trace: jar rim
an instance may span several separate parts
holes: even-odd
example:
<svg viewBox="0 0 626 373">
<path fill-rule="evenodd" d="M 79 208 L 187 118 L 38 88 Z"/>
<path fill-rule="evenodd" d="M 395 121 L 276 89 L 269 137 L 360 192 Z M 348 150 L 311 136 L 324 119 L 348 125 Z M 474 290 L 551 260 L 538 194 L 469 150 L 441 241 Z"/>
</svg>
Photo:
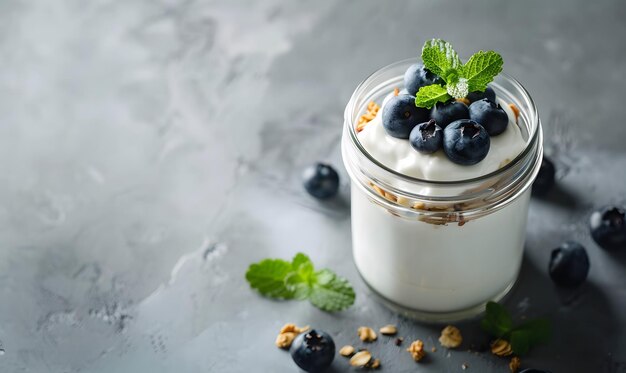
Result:
<svg viewBox="0 0 626 373">
<path fill-rule="evenodd" d="M 460 186 L 466 184 L 480 182 L 494 178 L 500 175 L 504 174 L 524 160 L 529 153 L 533 151 L 533 147 L 541 135 L 541 130 L 540 121 L 535 103 L 531 96 L 522 84 L 517 80 L 508 74 L 500 72 L 499 76 L 513 85 L 520 95 L 519 96 L 530 110 L 527 114 L 529 117 L 529 135 L 524 149 L 510 162 L 494 171 L 477 177 L 467 179 L 455 180 L 428 180 L 406 175 L 395 170 L 383 164 L 371 155 L 364 147 L 359 140 L 354 122 L 355 118 L 352 114 L 357 103 L 357 99 L 363 92 L 367 84 L 379 74 L 390 69 L 404 65 L 415 63 L 415 58 L 411 58 L 398 61 L 383 67 L 375 71 L 362 81 L 356 88 L 349 101 L 344 113 L 344 126 L 346 126 L 352 143 L 359 151 L 363 155 L 371 162 L 380 169 L 405 182 L 431 185 L 446 186 Z M 500 84 L 493 81 L 490 85 L 503 89 Z M 387 84 L 385 82 L 377 85 L 376 90 L 382 86 Z"/>
</svg>

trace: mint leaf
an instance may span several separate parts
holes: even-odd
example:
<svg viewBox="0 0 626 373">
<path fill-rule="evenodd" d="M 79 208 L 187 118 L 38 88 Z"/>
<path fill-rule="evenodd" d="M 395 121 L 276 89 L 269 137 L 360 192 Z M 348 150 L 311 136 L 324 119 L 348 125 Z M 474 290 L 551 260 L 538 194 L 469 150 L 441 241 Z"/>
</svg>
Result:
<svg viewBox="0 0 626 373">
<path fill-rule="evenodd" d="M 511 347 L 515 354 L 522 356 L 527 354 L 531 346 L 530 338 L 530 334 L 528 331 L 520 330 L 516 330 L 511 333 L 510 341 Z"/>
<path fill-rule="evenodd" d="M 325 283 L 318 282 L 313 285 L 309 300 L 315 306 L 325 311 L 338 311 L 346 309 L 354 303 L 355 297 L 354 291 L 347 280 L 334 274 L 326 269 L 323 276 Z"/>
<path fill-rule="evenodd" d="M 259 291 L 262 295 L 273 298 L 284 299 L 292 299 L 294 296 L 294 292 L 288 288 L 285 282 L 286 277 L 292 272 L 292 263 L 278 259 L 265 259 L 258 263 L 252 264 L 248 269 L 245 276 L 251 287 Z"/>
<path fill-rule="evenodd" d="M 326 311 L 337 311 L 345 309 L 354 303 L 355 295 L 354 291 L 347 280 L 338 276 L 328 269 L 316 271 L 308 256 L 299 252 L 290 262 L 278 259 L 266 259 L 251 265 L 246 273 L 246 278 L 251 287 L 259 291 L 262 295 L 273 298 L 302 300 L 307 299 L 315 306 Z"/>
<path fill-rule="evenodd" d="M 448 76 L 447 70 L 452 69 L 457 69 L 463 65 L 457 54 L 449 43 L 440 39 L 433 39 L 426 42 L 423 47 L 421 56 L 425 67 L 433 73 L 440 76 L 448 83 L 446 79 Z"/>
<path fill-rule="evenodd" d="M 480 326 L 487 332 L 497 338 L 501 338 L 511 330 L 513 326 L 513 322 L 510 314 L 503 306 L 495 302 L 488 302 L 486 306 L 486 312 Z"/>
<path fill-rule="evenodd" d="M 310 258 L 306 255 L 302 253 L 297 253 L 292 260 L 292 266 L 294 270 L 298 270 L 298 268 L 302 265 L 307 263 L 312 265 Z"/>
<path fill-rule="evenodd" d="M 462 77 L 467 79 L 470 92 L 480 91 L 484 91 L 489 83 L 502 71 L 503 61 L 502 57 L 497 53 L 493 51 L 479 51 L 470 58 L 462 68 Z"/>
<path fill-rule="evenodd" d="M 548 340 L 550 336 L 550 324 L 548 320 L 544 319 L 533 319 L 514 328 L 513 333 L 520 331 L 528 332 L 529 337 L 529 341 L 531 345 L 544 342 Z"/>
<path fill-rule="evenodd" d="M 447 89 L 437 84 L 421 87 L 416 95 L 415 103 L 416 107 L 431 108 L 438 102 L 447 102 L 451 97 L 448 93 Z"/>
<path fill-rule="evenodd" d="M 285 283 L 288 289 L 293 292 L 295 300 L 303 300 L 308 298 L 311 292 L 311 287 L 314 280 L 314 270 L 313 263 L 311 262 L 309 257 L 302 253 L 298 253 L 292 260 L 292 272 L 286 276 Z"/>
</svg>

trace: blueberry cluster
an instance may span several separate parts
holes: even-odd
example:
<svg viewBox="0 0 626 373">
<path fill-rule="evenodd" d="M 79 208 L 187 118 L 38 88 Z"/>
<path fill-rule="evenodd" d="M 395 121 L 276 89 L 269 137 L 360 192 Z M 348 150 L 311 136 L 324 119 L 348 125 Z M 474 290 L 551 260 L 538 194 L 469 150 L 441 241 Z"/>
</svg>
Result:
<svg viewBox="0 0 626 373">
<path fill-rule="evenodd" d="M 496 136 L 504 132 L 508 124 L 508 115 L 496 102 L 495 92 L 489 87 L 483 92 L 471 92 L 466 98 L 465 102 L 454 100 L 443 103 L 438 103 L 430 109 L 415 106 L 415 95 L 421 87 L 443 83 L 442 79 L 425 68 L 420 62 L 409 67 L 404 76 L 404 88 L 398 96 L 392 97 L 383 109 L 382 116 L 383 127 L 390 136 L 409 140 L 412 147 L 418 152 L 429 154 L 442 149 L 451 161 L 463 165 L 473 165 L 483 160 L 489 151 L 490 145 L 490 136 Z M 464 103 L 469 101 L 469 106 Z"/>
</svg>

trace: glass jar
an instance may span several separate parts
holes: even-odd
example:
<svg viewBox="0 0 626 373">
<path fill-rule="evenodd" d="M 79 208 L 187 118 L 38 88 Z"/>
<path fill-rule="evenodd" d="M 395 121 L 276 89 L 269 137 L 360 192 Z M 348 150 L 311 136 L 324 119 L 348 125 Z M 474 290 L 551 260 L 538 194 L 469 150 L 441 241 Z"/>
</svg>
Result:
<svg viewBox="0 0 626 373">
<path fill-rule="evenodd" d="M 531 187 L 540 167 L 543 151 L 541 126 L 535 105 L 528 93 L 516 80 L 502 73 L 490 84 L 498 98 L 519 107 L 518 124 L 527 146 L 516 158 L 492 173 L 472 179 L 455 181 L 430 181 L 407 176 L 390 169 L 372 157 L 359 142 L 355 125 L 371 101 L 379 103 L 397 87 L 403 87 L 403 73 L 415 60 L 404 60 L 380 69 L 358 86 L 346 107 L 342 143 L 342 158 L 352 181 L 351 192 L 353 255 L 358 272 L 372 291 L 384 304 L 406 316 L 427 321 L 445 322 L 472 317 L 482 312 L 487 301 L 500 301 L 513 287 L 521 267 Z"/>
</svg>

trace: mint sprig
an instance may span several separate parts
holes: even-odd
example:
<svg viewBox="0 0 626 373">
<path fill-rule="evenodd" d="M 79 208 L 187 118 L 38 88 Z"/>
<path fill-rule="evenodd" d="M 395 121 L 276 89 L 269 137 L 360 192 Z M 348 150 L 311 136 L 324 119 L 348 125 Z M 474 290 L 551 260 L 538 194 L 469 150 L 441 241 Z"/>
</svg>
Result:
<svg viewBox="0 0 626 373">
<path fill-rule="evenodd" d="M 527 354 L 531 347 L 535 345 L 546 341 L 550 335 L 550 326 L 548 321 L 540 318 L 527 321 L 518 325 L 514 325 L 513 320 L 509 312 L 500 304 L 493 302 L 489 302 L 486 307 L 486 312 L 484 317 L 481 321 L 481 327 L 489 334 L 497 338 L 507 340 L 511 345 L 512 350 L 519 356 Z"/>
<path fill-rule="evenodd" d="M 348 281 L 328 269 L 316 271 L 309 257 L 302 253 L 298 253 L 291 262 L 279 259 L 265 259 L 258 263 L 251 264 L 246 273 L 246 278 L 251 287 L 255 289 L 264 296 L 277 299 L 290 299 L 303 300 L 308 299 L 315 306 L 325 311 L 339 311 L 347 308 L 353 304 L 355 299 L 355 293 Z"/>
<path fill-rule="evenodd" d="M 493 78 L 501 72 L 503 63 L 502 57 L 494 51 L 480 51 L 472 56 L 465 65 L 449 42 L 439 39 L 432 39 L 424 44 L 421 55 L 425 68 L 442 78 L 446 84 L 437 88 L 432 85 L 423 87 L 417 92 L 415 103 L 417 107 L 431 108 L 438 102 L 446 102 L 453 98 L 458 99 L 466 97 L 471 92 L 484 91 Z"/>
</svg>

